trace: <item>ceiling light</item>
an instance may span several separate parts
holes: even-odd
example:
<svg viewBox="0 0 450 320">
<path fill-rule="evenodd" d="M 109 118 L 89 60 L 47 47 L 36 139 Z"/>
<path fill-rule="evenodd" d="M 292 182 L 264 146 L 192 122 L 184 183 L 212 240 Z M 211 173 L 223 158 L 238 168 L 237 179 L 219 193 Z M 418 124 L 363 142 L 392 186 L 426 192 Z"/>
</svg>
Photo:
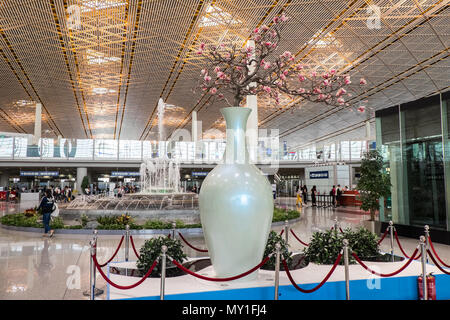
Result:
<svg viewBox="0 0 450 320">
<path fill-rule="evenodd" d="M 96 94 L 101 94 L 112 93 L 116 92 L 116 90 L 104 88 L 98 87 L 92 89 L 92 92 Z"/>
<path fill-rule="evenodd" d="M 200 26 L 203 27 L 208 27 L 222 25 L 235 24 L 239 24 L 243 22 L 241 21 L 233 18 L 231 14 L 216 6 L 212 5 L 210 5 L 206 11 L 206 12 L 205 16 L 203 16 L 200 22 Z"/>
</svg>

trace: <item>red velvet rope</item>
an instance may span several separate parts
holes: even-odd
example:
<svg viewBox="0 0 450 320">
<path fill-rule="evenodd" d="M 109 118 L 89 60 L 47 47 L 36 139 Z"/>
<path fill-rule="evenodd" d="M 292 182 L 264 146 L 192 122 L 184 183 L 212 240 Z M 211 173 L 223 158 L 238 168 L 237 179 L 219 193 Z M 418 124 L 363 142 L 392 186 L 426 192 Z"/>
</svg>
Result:
<svg viewBox="0 0 450 320">
<path fill-rule="evenodd" d="M 428 254 L 433 262 L 434 262 L 435 266 L 438 267 L 439 270 L 448 275 L 450 275 L 450 272 L 443 269 L 437 262 L 432 254 L 428 248 L 427 250 Z"/>
<path fill-rule="evenodd" d="M 107 277 L 106 276 L 99 265 L 96 258 L 96 255 L 92 256 L 92 257 L 97 269 L 105 280 L 108 283 L 114 287 L 118 289 L 125 290 L 134 288 L 141 284 L 144 280 L 148 278 L 157 264 L 158 263 L 158 259 L 155 260 L 150 268 L 147 272 L 139 281 L 134 284 L 128 286 L 124 286 L 118 285 L 114 283 Z"/>
<path fill-rule="evenodd" d="M 383 235 L 379 241 L 377 243 L 378 245 L 383 241 L 387 234 L 389 230 L 389 228 L 386 228 L 386 229 Z"/>
<path fill-rule="evenodd" d="M 205 280 L 218 282 L 225 281 L 230 281 L 238 279 L 252 273 L 264 265 L 270 258 L 270 256 L 267 256 L 261 263 L 249 270 L 239 275 L 231 277 L 223 278 L 212 278 L 204 276 L 198 274 L 193 272 L 177 262 L 176 260 L 172 259 L 172 263 L 174 264 L 183 271 L 195 277 Z"/>
<path fill-rule="evenodd" d="M 317 286 L 311 289 L 303 289 L 298 286 L 294 280 L 290 272 L 286 262 L 284 259 L 282 261 L 284 268 L 289 279 L 293 286 L 299 291 L 303 293 L 311 293 L 319 289 L 329 278 L 335 270 L 341 259 L 342 255 L 341 253 L 340 253 L 337 258 L 331 269 L 327 275 L 325 277 Z"/>
<path fill-rule="evenodd" d="M 440 263 L 444 265 L 445 267 L 450 268 L 450 265 L 448 265 L 444 262 L 441 259 L 438 255 L 437 252 L 436 252 L 433 244 L 430 237 L 428 237 L 429 243 L 432 250 L 437 259 L 441 262 Z"/>
<path fill-rule="evenodd" d="M 169 238 L 171 238 L 171 234 L 169 232 L 168 237 Z"/>
<path fill-rule="evenodd" d="M 402 247 L 397 234 L 397 232 L 394 228 L 394 234 L 399 247 L 402 253 L 405 257 L 409 259 L 410 258 L 405 252 Z M 419 256 L 414 260 L 418 260 L 421 256 L 421 254 L 419 254 Z"/>
<path fill-rule="evenodd" d="M 282 234 L 283 236 L 284 230 L 283 228 L 279 235 L 281 236 Z"/>
<path fill-rule="evenodd" d="M 340 232 L 343 233 L 344 233 L 341 227 L 339 227 Z"/>
<path fill-rule="evenodd" d="M 135 254 L 138 259 L 140 258 L 140 254 L 137 251 L 135 246 L 133 237 L 130 234 L 130 240 L 133 250 Z"/>
<path fill-rule="evenodd" d="M 181 238 L 188 246 L 197 251 L 202 252 L 208 252 L 208 250 L 206 249 L 200 249 L 195 247 L 188 242 L 183 236 L 180 232 L 178 232 Z"/>
<path fill-rule="evenodd" d="M 412 256 L 401 268 L 394 272 L 387 274 L 381 274 L 374 271 L 365 265 L 360 259 L 353 251 L 352 254 L 352 255 L 361 266 L 365 269 L 371 273 L 381 277 L 389 277 L 394 276 L 398 274 L 404 270 L 414 259 L 418 251 L 418 249 L 416 248 Z"/>
<path fill-rule="evenodd" d="M 124 239 L 124 236 L 122 236 L 119 244 L 116 250 L 113 255 L 106 263 L 100 265 L 98 266 L 103 267 L 105 266 L 112 261 L 117 254 L 121 246 Z"/>
<path fill-rule="evenodd" d="M 294 233 L 292 229 L 290 229 L 290 230 L 293 235 L 299 242 L 305 246 L 309 246 L 310 245 L 306 243 L 299 239 L 295 233 Z"/>
</svg>

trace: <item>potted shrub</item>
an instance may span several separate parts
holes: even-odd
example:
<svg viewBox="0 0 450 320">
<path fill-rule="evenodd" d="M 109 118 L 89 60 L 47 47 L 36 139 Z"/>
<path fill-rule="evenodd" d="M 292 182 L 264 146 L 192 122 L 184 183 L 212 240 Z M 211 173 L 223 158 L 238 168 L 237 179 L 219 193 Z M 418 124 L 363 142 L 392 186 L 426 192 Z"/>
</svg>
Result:
<svg viewBox="0 0 450 320">
<path fill-rule="evenodd" d="M 317 232 L 313 233 L 309 246 L 304 249 L 304 253 L 307 261 L 319 264 L 334 264 L 343 246 L 343 240 L 346 239 L 349 241 L 349 248 L 359 256 L 362 260 L 381 261 L 383 256 L 379 251 L 379 247 L 376 234 L 375 234 L 364 228 L 360 228 L 354 231 L 349 227 L 342 232 L 334 230 L 329 230 L 322 232 Z M 349 263 L 356 263 L 353 257 L 349 254 Z M 344 264 L 343 258 L 341 259 L 340 264 Z"/>
<path fill-rule="evenodd" d="M 376 211 L 378 211 L 381 205 L 379 200 L 382 196 L 385 198 L 390 195 L 390 188 L 391 186 L 389 174 L 382 171 L 383 167 L 383 158 L 379 150 L 372 150 L 365 153 L 361 163 L 361 167 L 360 178 L 357 185 L 357 188 L 360 194 L 359 198 L 361 202 L 360 208 L 365 211 L 370 211 L 370 220 L 364 223 L 365 225 L 370 231 L 375 232 L 375 217 Z"/>
<path fill-rule="evenodd" d="M 188 257 L 183 252 L 183 248 L 181 242 L 178 240 L 162 236 L 159 237 L 153 238 L 145 241 L 139 252 L 140 256 L 136 264 L 139 271 L 143 274 L 147 272 L 153 263 L 161 254 L 161 249 L 164 244 L 168 249 L 166 254 L 180 263 Z M 168 257 L 166 261 L 166 276 L 171 277 L 185 274 L 175 266 Z M 151 274 L 152 277 L 160 277 L 162 268 L 161 259 L 160 259 Z"/>
<path fill-rule="evenodd" d="M 81 184 L 81 190 L 84 195 L 85 193 L 85 189 L 89 187 L 89 180 L 88 176 L 84 176 Z"/>
<path fill-rule="evenodd" d="M 274 231 L 270 231 L 263 257 L 267 257 L 271 253 L 275 253 L 276 249 L 275 247 L 276 243 L 280 243 L 281 247 L 280 254 L 280 270 L 283 270 L 283 266 L 281 262 L 284 258 L 289 267 L 292 262 L 292 252 L 289 252 L 288 245 L 283 238 L 283 237 Z M 268 261 L 261 269 L 268 270 L 275 270 L 276 254 L 273 254 Z"/>
</svg>

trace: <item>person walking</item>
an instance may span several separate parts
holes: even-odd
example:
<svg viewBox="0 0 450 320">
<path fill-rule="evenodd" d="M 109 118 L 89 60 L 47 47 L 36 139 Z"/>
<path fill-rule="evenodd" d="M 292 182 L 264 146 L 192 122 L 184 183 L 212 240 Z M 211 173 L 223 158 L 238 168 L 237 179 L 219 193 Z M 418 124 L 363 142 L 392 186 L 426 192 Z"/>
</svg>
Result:
<svg viewBox="0 0 450 320">
<path fill-rule="evenodd" d="M 47 190 L 46 193 L 42 199 L 38 208 L 39 209 L 37 210 L 42 209 L 44 228 L 44 237 L 47 236 L 52 237 L 54 233 L 54 230 L 50 228 L 51 212 L 52 214 L 54 204 L 54 200 L 51 196 L 51 194 L 50 190 Z"/>
<path fill-rule="evenodd" d="M 336 205 L 338 208 L 341 204 L 342 196 L 342 190 L 340 185 L 337 186 L 336 195 Z"/>
<path fill-rule="evenodd" d="M 296 202 L 296 206 L 300 206 L 301 209 L 302 205 L 302 196 L 301 196 L 302 194 L 300 186 L 297 190 L 297 194 L 296 195 L 297 197 Z"/>
<path fill-rule="evenodd" d="M 302 188 L 302 199 L 304 204 L 306 205 L 307 203 L 308 194 L 308 190 L 306 185 L 305 184 Z"/>
<path fill-rule="evenodd" d="M 331 199 L 331 203 L 333 207 L 336 207 L 336 188 L 334 184 L 330 192 Z"/>
<path fill-rule="evenodd" d="M 315 208 L 316 204 L 316 195 L 317 193 L 316 186 L 314 185 L 311 190 L 311 196 L 312 206 L 314 206 Z"/>
</svg>

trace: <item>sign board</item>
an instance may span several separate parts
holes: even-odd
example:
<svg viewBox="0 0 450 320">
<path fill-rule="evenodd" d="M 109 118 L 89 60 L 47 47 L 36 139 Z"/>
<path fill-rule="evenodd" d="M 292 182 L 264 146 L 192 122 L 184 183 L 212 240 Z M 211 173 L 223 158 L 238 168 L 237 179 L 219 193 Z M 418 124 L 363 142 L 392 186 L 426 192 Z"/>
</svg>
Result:
<svg viewBox="0 0 450 320">
<path fill-rule="evenodd" d="M 36 177 L 37 176 L 52 176 L 54 177 L 59 176 L 59 172 L 57 171 L 20 171 L 20 176 Z"/>
<path fill-rule="evenodd" d="M 115 177 L 122 176 L 140 176 L 140 173 L 138 172 L 127 172 L 113 171 L 112 173 L 111 171 L 111 176 Z"/>
<path fill-rule="evenodd" d="M 314 171 L 309 173 L 310 179 L 328 179 L 329 177 L 329 171 Z"/>
<path fill-rule="evenodd" d="M 207 176 L 209 172 L 192 172 L 192 176 L 195 177 L 205 177 Z"/>
</svg>

